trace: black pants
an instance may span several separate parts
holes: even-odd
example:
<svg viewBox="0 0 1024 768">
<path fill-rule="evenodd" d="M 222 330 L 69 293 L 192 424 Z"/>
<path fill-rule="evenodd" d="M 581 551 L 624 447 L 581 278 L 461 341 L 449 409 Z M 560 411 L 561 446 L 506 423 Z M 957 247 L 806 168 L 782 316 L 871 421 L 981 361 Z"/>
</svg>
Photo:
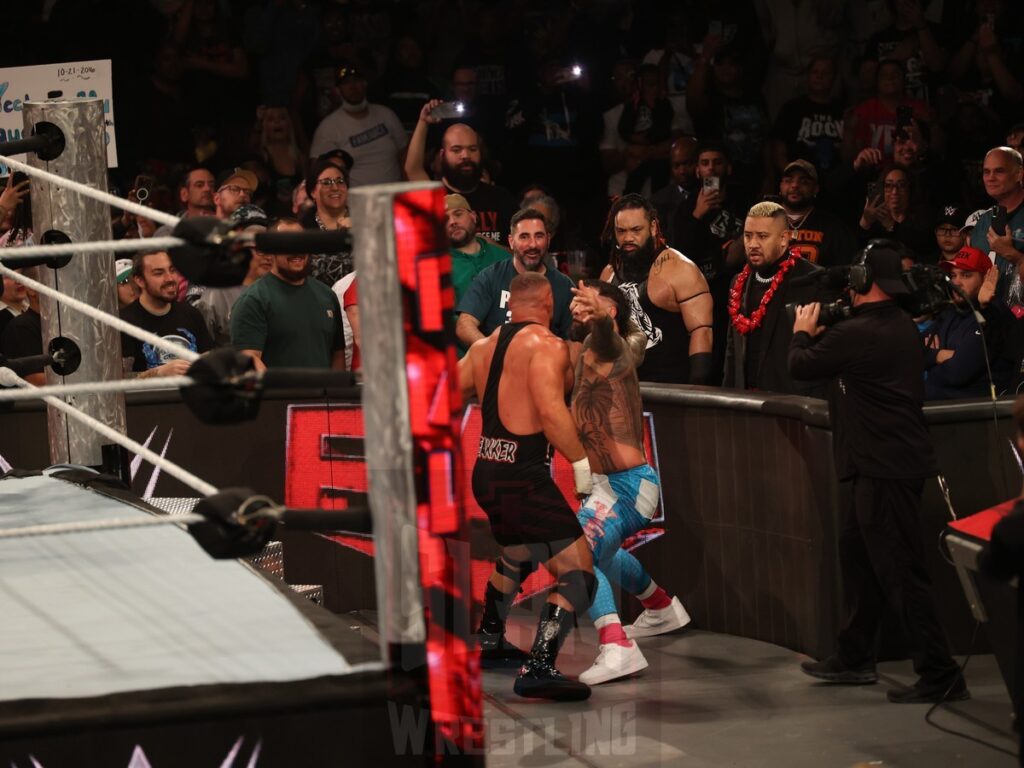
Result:
<svg viewBox="0 0 1024 768">
<path fill-rule="evenodd" d="M 924 560 L 919 521 L 923 480 L 897 480 L 857 477 L 841 490 L 849 491 L 850 502 L 841 508 L 839 550 L 847 613 L 838 640 L 839 657 L 849 666 L 875 660 L 881 611 L 886 601 L 894 609 L 911 644 L 915 672 L 927 683 L 943 683 L 956 674 L 957 666 L 949 652 L 948 642 L 938 617 L 933 598 L 930 578 Z"/>
</svg>

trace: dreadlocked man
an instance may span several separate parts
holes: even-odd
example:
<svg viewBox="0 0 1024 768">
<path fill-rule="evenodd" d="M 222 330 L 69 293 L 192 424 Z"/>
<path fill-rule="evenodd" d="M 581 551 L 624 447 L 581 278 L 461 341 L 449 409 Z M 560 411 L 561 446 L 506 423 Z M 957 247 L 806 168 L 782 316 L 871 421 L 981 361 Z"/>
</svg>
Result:
<svg viewBox="0 0 1024 768">
<path fill-rule="evenodd" d="M 712 300 L 706 280 L 697 266 L 681 253 L 667 246 L 662 236 L 655 208 L 641 195 L 630 194 L 622 197 L 611 208 L 604 234 L 605 241 L 611 246 L 611 259 L 600 278 L 619 286 L 629 301 L 631 318 L 647 337 L 647 348 L 643 363 L 638 370 L 639 380 L 676 383 L 711 384 L 712 358 Z"/>
</svg>

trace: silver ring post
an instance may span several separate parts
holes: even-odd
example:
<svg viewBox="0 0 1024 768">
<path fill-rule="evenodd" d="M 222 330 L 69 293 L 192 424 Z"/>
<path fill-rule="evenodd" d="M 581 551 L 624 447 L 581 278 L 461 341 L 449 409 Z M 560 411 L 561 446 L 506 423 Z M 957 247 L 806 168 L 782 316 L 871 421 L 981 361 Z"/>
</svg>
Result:
<svg viewBox="0 0 1024 768">
<path fill-rule="evenodd" d="M 46 122 L 56 125 L 65 135 L 65 150 L 49 163 L 30 153 L 29 164 L 102 191 L 108 190 L 103 103 L 96 97 L 24 102 L 25 135 L 32 134 L 37 123 Z M 80 367 L 72 376 L 60 377 L 49 369 L 46 374 L 48 384 L 114 380 L 122 377 L 120 335 L 114 328 L 67 309 L 51 298 L 39 295 L 44 344 L 59 334 L 75 341 L 84 355 Z M 78 243 L 112 239 L 109 206 L 39 178 L 31 180 L 34 238 L 39 243 L 46 232 L 56 230 Z M 77 257 L 59 271 L 41 266 L 36 273 L 41 283 L 114 315 L 118 314 L 113 256 L 110 252 L 85 258 Z M 52 462 L 98 466 L 103 463 L 102 446 L 110 442 L 91 428 L 73 420 L 52 407 L 48 407 L 48 435 Z M 123 393 L 108 392 L 81 396 L 76 405 L 84 412 L 120 433 L 127 431 Z"/>
</svg>

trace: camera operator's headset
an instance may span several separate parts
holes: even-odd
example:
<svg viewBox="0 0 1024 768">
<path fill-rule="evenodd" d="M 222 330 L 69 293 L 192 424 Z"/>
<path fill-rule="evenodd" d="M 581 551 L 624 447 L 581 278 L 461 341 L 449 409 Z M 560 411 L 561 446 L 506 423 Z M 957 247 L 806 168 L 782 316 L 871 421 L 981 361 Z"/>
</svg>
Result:
<svg viewBox="0 0 1024 768">
<path fill-rule="evenodd" d="M 873 239 L 858 253 L 849 269 L 848 284 L 851 289 L 860 295 L 868 294 L 874 282 L 871 265 L 867 262 L 867 256 L 873 248 L 883 248 L 896 251 L 898 253 L 903 250 L 902 245 L 895 241 L 886 239 Z"/>
</svg>

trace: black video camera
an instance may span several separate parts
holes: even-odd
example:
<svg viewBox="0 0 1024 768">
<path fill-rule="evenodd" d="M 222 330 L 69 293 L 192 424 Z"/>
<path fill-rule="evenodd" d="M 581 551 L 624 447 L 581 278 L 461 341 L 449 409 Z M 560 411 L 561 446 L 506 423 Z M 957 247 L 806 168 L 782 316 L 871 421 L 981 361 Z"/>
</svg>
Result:
<svg viewBox="0 0 1024 768">
<path fill-rule="evenodd" d="M 935 265 L 915 264 L 903 275 L 903 281 L 910 291 L 908 295 L 897 298 L 899 305 L 913 317 L 938 314 L 942 310 L 953 305 L 954 288 L 947 273 Z"/>
<path fill-rule="evenodd" d="M 849 286 L 850 266 L 835 266 L 826 269 L 822 269 L 800 280 L 811 280 L 817 283 L 823 294 L 830 295 L 842 294 Z M 833 302 L 822 302 L 818 321 L 820 325 L 830 326 L 850 317 L 852 312 L 852 307 L 849 301 L 844 295 Z M 790 324 L 795 322 L 796 309 L 800 304 L 794 302 L 785 305 L 786 314 Z"/>
<path fill-rule="evenodd" d="M 818 321 L 819 325 L 826 326 L 830 326 L 850 317 L 852 314 L 852 307 L 847 299 L 841 298 L 833 302 L 821 304 Z M 796 310 L 799 304 L 794 302 L 785 305 L 785 309 L 788 320 L 791 326 L 795 322 L 796 316 Z"/>
<path fill-rule="evenodd" d="M 953 297 L 957 290 L 952 284 L 947 274 L 936 265 L 915 264 L 901 276 L 910 293 L 896 297 L 899 306 L 914 318 L 936 314 L 954 304 Z M 850 266 L 841 266 L 822 270 L 813 277 L 823 289 L 844 291 L 850 288 Z M 845 296 L 833 302 L 821 304 L 819 325 L 829 326 L 852 316 L 852 306 Z M 796 302 L 784 306 L 791 325 L 795 320 Z"/>
</svg>

